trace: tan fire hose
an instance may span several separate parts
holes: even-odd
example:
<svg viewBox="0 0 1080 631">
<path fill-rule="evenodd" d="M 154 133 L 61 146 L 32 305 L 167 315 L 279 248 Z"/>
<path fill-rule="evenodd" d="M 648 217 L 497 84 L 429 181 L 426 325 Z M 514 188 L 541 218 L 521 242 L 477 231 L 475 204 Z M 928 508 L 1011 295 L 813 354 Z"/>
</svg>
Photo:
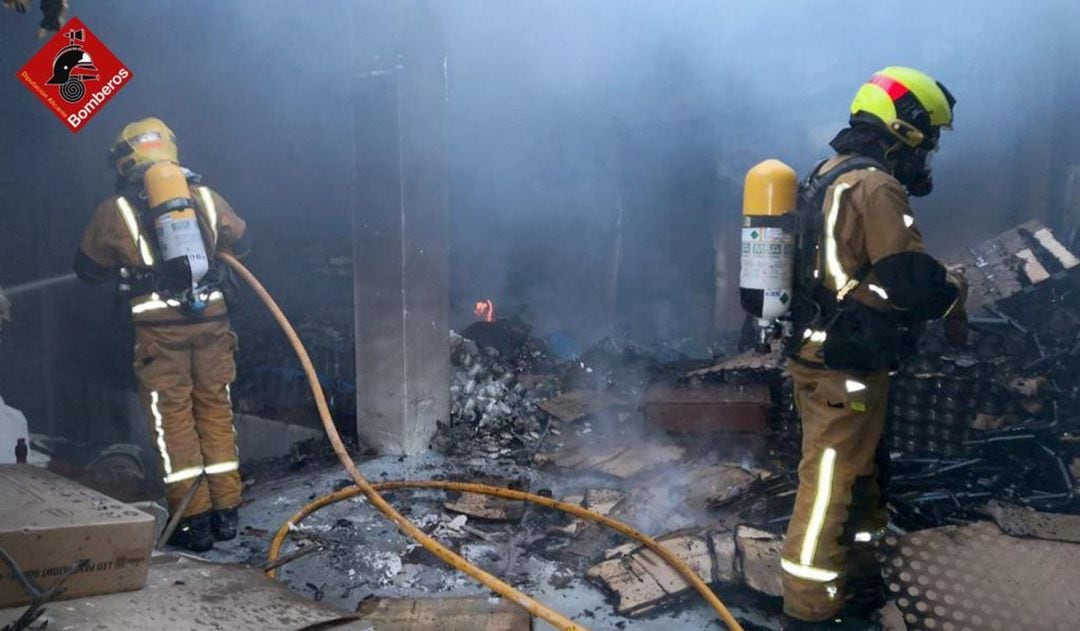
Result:
<svg viewBox="0 0 1080 631">
<path fill-rule="evenodd" d="M 379 490 L 390 490 L 410 488 L 434 488 L 492 495 L 509 499 L 528 501 L 560 510 L 613 529 L 643 544 L 667 562 L 705 598 L 730 630 L 743 631 L 740 624 L 701 578 L 676 556 L 653 539 L 625 524 L 576 505 L 520 491 L 477 484 L 434 481 L 404 481 L 380 483 L 373 486 L 361 473 L 347 451 L 335 427 L 319 380 L 305 348 L 291 325 L 272 297 L 253 274 L 234 257 L 226 253 L 218 253 L 218 257 L 247 282 L 267 307 L 287 337 L 298 357 L 306 374 L 324 429 L 336 455 L 356 485 L 318 499 L 304 507 L 279 529 L 271 545 L 269 561 L 274 561 L 279 553 L 290 526 L 323 506 L 357 495 L 362 494 L 403 532 L 448 564 L 471 577 L 506 599 L 517 604 L 533 615 L 543 619 L 562 631 L 586 631 L 586 627 L 581 626 L 464 559 L 426 534 L 397 511 L 379 494 Z"/>
</svg>

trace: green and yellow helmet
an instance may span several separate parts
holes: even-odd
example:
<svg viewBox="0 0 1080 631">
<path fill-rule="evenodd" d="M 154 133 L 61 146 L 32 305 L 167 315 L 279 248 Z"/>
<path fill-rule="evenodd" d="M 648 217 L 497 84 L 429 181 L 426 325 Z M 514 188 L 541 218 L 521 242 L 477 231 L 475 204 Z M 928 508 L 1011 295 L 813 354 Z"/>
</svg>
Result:
<svg viewBox="0 0 1080 631">
<path fill-rule="evenodd" d="M 944 85 L 921 71 L 906 67 L 890 66 L 876 73 L 857 92 L 851 106 L 851 124 L 867 123 L 879 126 L 908 146 L 932 149 L 936 144 L 942 128 L 950 129 L 953 122 L 953 107 L 956 101 Z"/>
<path fill-rule="evenodd" d="M 114 165 L 119 175 L 125 177 L 136 168 L 147 166 L 159 161 L 178 163 L 178 152 L 175 135 L 167 125 L 159 119 L 150 117 L 130 123 L 118 134 L 109 152 L 109 159 Z"/>
</svg>

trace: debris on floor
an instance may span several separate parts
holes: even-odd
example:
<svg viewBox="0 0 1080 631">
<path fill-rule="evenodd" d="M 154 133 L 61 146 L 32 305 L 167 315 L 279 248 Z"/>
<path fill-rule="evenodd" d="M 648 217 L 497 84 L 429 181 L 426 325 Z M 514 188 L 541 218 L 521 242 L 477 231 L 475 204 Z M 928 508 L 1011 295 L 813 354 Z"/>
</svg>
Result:
<svg viewBox="0 0 1080 631">
<path fill-rule="evenodd" d="M 631 617 L 646 615 L 659 607 L 669 606 L 675 599 L 690 593 L 692 587 L 659 557 L 651 551 L 632 544 L 628 544 L 605 552 L 608 559 L 587 570 L 587 576 L 603 585 L 617 596 L 616 610 L 619 614 Z M 658 537 L 657 541 L 675 554 L 708 583 L 713 580 L 715 562 L 706 540 L 707 534 L 687 533 Z"/>
<path fill-rule="evenodd" d="M 431 454 L 411 459 L 378 458 L 361 463 L 374 479 L 427 478 L 486 481 L 560 498 L 620 520 L 658 538 L 710 583 L 744 596 L 754 604 L 738 613 L 752 618 L 781 594 L 779 551 L 797 488 L 799 425 L 779 352 L 732 354 L 712 362 L 690 361 L 671 349 L 650 349 L 611 337 L 582 352 L 549 357 L 544 343 L 517 319 L 478 322 L 450 340 L 452 416 L 439 426 Z M 895 531 L 883 554 L 897 629 L 1053 628 L 1058 621 L 1076 619 L 1070 603 L 1055 610 L 1049 603 L 1073 583 L 1080 532 L 1075 476 L 1080 472 L 1080 391 L 1074 381 L 1080 365 L 1080 262 L 1042 225 L 1030 222 L 972 249 L 965 257 L 972 283 L 971 344 L 961 352 L 944 348 L 940 330 L 931 326 L 921 351 L 891 382 L 885 442 L 892 457 L 889 509 Z M 388 494 L 391 503 L 449 548 L 594 628 L 706 628 L 714 618 L 683 580 L 651 553 L 591 523 L 524 503 L 465 493 L 399 491 Z M 285 553 L 302 537 L 321 552 L 295 560 L 278 571 L 293 593 L 353 611 L 359 602 L 366 621 L 412 616 L 422 627 L 469 615 L 471 628 L 511 628 L 501 615 L 515 612 L 411 542 L 357 497 L 311 516 L 296 528 Z M 272 530 L 299 506 L 341 486 L 340 473 L 312 467 L 302 479 L 260 480 L 242 513 L 243 535 L 215 552 L 219 559 L 261 565 Z M 1042 603 L 1021 617 L 997 618 L 1008 610 L 1022 611 L 1028 601 Z M 1040 570 L 1023 584 L 1012 576 Z M 1021 555 L 1047 560 L 1041 569 Z"/>
<path fill-rule="evenodd" d="M 614 509 L 620 506 L 627 496 L 625 492 L 615 489 L 597 488 L 599 489 L 588 489 L 583 493 L 576 493 L 563 497 L 560 501 L 579 505 L 601 515 L 606 516 L 610 515 Z M 574 517 L 568 524 L 550 527 L 548 533 L 570 536 L 577 536 L 594 525 L 590 522 Z"/>
<path fill-rule="evenodd" d="M 531 454 L 541 439 L 547 416 L 537 407 L 535 394 L 530 392 L 516 380 L 516 373 L 512 367 L 504 363 L 498 351 L 490 347 L 482 347 L 472 340 L 452 333 L 450 345 L 452 373 L 451 378 L 451 415 L 448 423 L 439 423 L 439 431 L 433 442 L 433 447 L 445 453 L 459 453 L 482 454 L 490 458 L 512 458 L 523 453 Z"/>
<path fill-rule="evenodd" d="M 1073 543 L 1080 543 L 1080 515 L 1069 515 L 1038 512 L 1029 507 L 1023 507 L 992 501 L 987 504 L 986 513 L 992 517 L 1002 531 L 1015 537 L 1026 537 Z"/>
<path fill-rule="evenodd" d="M 686 563 L 706 582 L 714 584 L 742 585 L 764 595 L 777 597 L 783 595 L 780 580 L 780 538 L 776 535 L 741 525 L 735 531 L 727 530 L 688 531 L 666 534 L 655 539 Z M 607 550 L 604 554 L 605 560 L 588 569 L 587 576 L 615 595 L 617 613 L 631 617 L 643 616 L 671 606 L 693 593 L 692 587 L 652 551 L 635 544 L 626 544 Z"/>
<path fill-rule="evenodd" d="M 592 444 L 584 443 L 559 452 L 537 454 L 535 459 L 538 465 L 552 465 L 560 468 L 599 472 L 620 478 L 628 478 L 653 468 L 681 460 L 686 453 L 686 448 L 677 445 L 651 441 L 629 445 L 613 445 L 606 448 Z"/>
<path fill-rule="evenodd" d="M 467 515 L 468 517 L 492 521 L 518 521 L 522 518 L 525 508 L 525 502 L 467 492 L 461 494 L 458 498 L 444 503 L 444 507 L 451 512 Z"/>
<path fill-rule="evenodd" d="M 741 576 L 746 586 L 757 592 L 779 598 L 783 593 L 781 581 L 780 554 L 782 541 L 780 537 L 772 533 L 741 525 L 735 530 L 736 556 L 736 573 Z"/>
<path fill-rule="evenodd" d="M 412 598 L 384 598 L 372 597 L 360 603 L 357 613 L 363 621 L 372 625 L 376 631 L 411 631 L 415 630 L 448 631 L 530 631 L 532 627 L 531 617 L 525 610 L 513 603 L 494 597 Z"/>
</svg>

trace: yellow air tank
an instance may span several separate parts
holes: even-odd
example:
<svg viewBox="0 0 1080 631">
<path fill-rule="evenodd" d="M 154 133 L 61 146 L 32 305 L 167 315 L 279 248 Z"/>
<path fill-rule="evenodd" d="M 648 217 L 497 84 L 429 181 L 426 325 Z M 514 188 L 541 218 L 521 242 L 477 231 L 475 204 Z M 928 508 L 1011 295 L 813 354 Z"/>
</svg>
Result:
<svg viewBox="0 0 1080 631">
<path fill-rule="evenodd" d="M 763 331 L 762 341 L 776 320 L 787 313 L 791 305 L 793 290 L 793 271 L 796 241 L 789 215 L 796 210 L 798 195 L 798 182 L 795 170 L 775 158 L 758 163 L 747 172 L 744 185 L 740 272 L 740 300 L 744 309 L 757 320 Z"/>
<path fill-rule="evenodd" d="M 167 265 L 176 259 L 186 258 L 191 272 L 191 285 L 195 288 L 207 273 L 209 264 L 206 246 L 194 206 L 190 189 L 183 171 L 177 164 L 167 161 L 159 161 L 148 168 L 144 176 L 144 182 L 149 204 L 154 221 L 155 230 L 163 262 Z"/>
</svg>

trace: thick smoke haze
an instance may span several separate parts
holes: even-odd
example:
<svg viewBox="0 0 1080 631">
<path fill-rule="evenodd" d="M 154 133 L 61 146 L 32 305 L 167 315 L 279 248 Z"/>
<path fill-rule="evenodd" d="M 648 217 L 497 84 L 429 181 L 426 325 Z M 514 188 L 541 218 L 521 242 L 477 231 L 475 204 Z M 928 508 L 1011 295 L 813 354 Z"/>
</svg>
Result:
<svg viewBox="0 0 1080 631">
<path fill-rule="evenodd" d="M 633 2 L 455 3 L 447 11 L 448 58 L 450 62 L 456 289 L 528 304 L 549 325 L 621 326 L 643 336 L 701 335 L 712 327 L 713 244 L 735 240 L 745 169 L 768 156 L 781 158 L 803 173 L 828 152 L 827 142 L 845 122 L 853 91 L 874 71 L 894 63 L 921 68 L 941 79 L 959 98 L 956 129 L 947 135 L 936 164 L 937 193 L 914 204 L 930 248 L 948 253 L 1035 215 L 1061 224 L 1068 165 L 1076 161 L 1077 126 L 1068 114 L 1080 97 L 1077 87 L 1080 46 L 1070 32 L 1080 12 L 1068 2 L 994 3 L 966 2 L 889 4 L 790 2 Z M 737 305 L 720 303 L 719 324 L 730 326 L 739 321 Z M 610 308 L 612 267 L 618 266 L 616 308 Z"/>
<path fill-rule="evenodd" d="M 865 3 L 861 2 L 571 1 L 446 0 L 430 3 L 443 17 L 448 96 L 446 115 L 450 206 L 451 322 L 457 329 L 469 324 L 474 300 L 491 297 L 502 315 L 522 314 L 542 333 L 566 328 L 585 344 L 617 330 L 651 341 L 708 336 L 739 323 L 742 315 L 730 296 L 714 297 L 716 263 L 736 274 L 729 252 L 737 239 L 743 173 L 761 159 L 777 156 L 803 173 L 828 152 L 826 143 L 846 121 L 848 104 L 859 84 L 885 65 L 911 65 L 937 76 L 958 97 L 957 122 L 935 163 L 937 192 L 914 205 L 930 249 L 947 254 L 1031 217 L 1071 228 L 1080 209 L 1080 43 L 1075 36 L 1080 6 L 1070 1 Z M 0 138 L 4 208 L 0 215 L 0 285 L 14 285 L 67 272 L 77 240 L 95 205 L 113 189 L 105 151 L 124 122 L 153 114 L 166 120 L 179 135 L 182 160 L 225 196 L 250 223 L 256 247 L 251 263 L 294 317 L 302 318 L 331 303 L 351 305 L 348 283 L 328 283 L 312 277 L 313 259 L 349 255 L 352 197 L 365 195 L 353 177 L 354 141 L 352 90 L 359 75 L 396 64 L 394 40 L 418 0 L 308 3 L 72 0 L 72 10 L 134 71 L 134 79 L 80 134 L 71 135 L 14 77 L 38 46 L 35 18 L 0 11 Z M 69 285 L 15 301 L 0 356 L 2 395 L 35 418 L 68 417 L 67 401 L 96 381 L 126 380 L 117 307 L 107 290 Z"/>
</svg>

